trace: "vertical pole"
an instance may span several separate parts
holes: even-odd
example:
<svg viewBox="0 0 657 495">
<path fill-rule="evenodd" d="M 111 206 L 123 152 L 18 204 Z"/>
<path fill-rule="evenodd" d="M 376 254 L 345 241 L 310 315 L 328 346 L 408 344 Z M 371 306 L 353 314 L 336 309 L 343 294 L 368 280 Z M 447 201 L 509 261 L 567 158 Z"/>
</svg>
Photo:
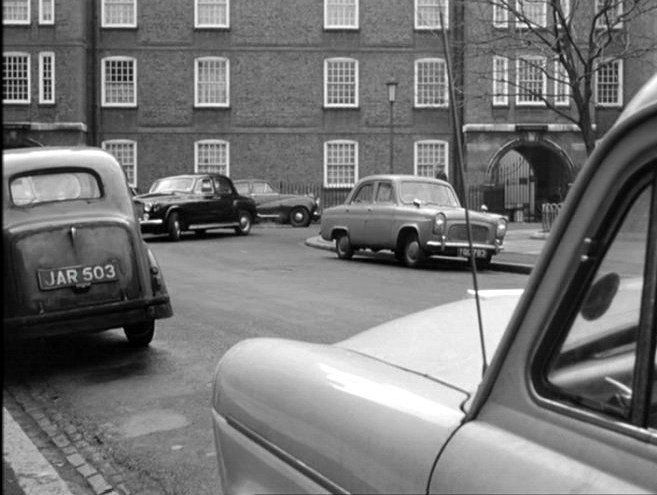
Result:
<svg viewBox="0 0 657 495">
<path fill-rule="evenodd" d="M 389 141 L 390 139 L 389 148 L 390 146 L 389 154 L 390 152 L 389 161 L 389 173 L 392 174 L 394 173 L 393 159 L 394 153 L 394 145 L 393 110 L 394 101 L 390 101 L 390 106 L 389 104 L 390 109 L 389 128 L 390 126 L 389 133 Z"/>
</svg>

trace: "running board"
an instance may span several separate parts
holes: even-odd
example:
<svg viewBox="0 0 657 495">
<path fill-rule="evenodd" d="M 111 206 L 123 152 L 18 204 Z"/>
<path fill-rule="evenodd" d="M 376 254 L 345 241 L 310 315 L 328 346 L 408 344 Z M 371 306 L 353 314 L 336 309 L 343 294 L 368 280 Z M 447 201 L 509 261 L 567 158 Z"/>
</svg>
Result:
<svg viewBox="0 0 657 495">
<path fill-rule="evenodd" d="M 206 224 L 194 224 L 187 226 L 187 230 L 204 230 L 222 228 L 232 228 L 240 226 L 236 223 L 210 223 Z"/>
</svg>

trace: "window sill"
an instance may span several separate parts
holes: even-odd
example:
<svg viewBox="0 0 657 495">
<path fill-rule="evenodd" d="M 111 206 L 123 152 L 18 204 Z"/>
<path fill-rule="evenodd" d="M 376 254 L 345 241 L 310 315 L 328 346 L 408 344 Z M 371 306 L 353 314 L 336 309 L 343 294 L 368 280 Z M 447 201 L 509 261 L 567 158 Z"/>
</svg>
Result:
<svg viewBox="0 0 657 495">
<path fill-rule="evenodd" d="M 100 108 L 109 108 L 130 109 L 135 109 L 139 106 L 136 104 L 120 104 L 102 103 Z"/>
<path fill-rule="evenodd" d="M 134 29 L 136 30 L 138 26 L 136 25 L 101 25 L 102 30 L 103 29 L 130 30 Z"/>
<path fill-rule="evenodd" d="M 195 104 L 193 109 L 213 109 L 224 110 L 228 110 L 231 108 L 229 104 Z"/>
<path fill-rule="evenodd" d="M 323 108 L 325 110 L 336 110 L 340 111 L 341 110 L 345 110 L 350 111 L 348 110 L 356 111 L 360 110 L 360 106 L 342 106 L 324 105 Z"/>
<path fill-rule="evenodd" d="M 230 26 L 208 25 L 197 25 L 193 27 L 197 31 L 230 31 Z"/>
</svg>

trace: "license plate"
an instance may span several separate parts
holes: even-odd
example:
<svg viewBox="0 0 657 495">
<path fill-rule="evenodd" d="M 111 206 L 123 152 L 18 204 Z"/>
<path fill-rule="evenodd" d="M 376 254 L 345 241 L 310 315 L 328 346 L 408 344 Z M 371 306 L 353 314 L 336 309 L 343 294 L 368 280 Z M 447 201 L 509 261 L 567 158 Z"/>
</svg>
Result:
<svg viewBox="0 0 657 495">
<path fill-rule="evenodd" d="M 488 254 L 486 250 L 485 249 L 476 248 L 474 249 L 473 250 L 475 259 L 476 258 L 487 258 Z M 470 258 L 470 249 L 468 248 L 460 248 L 459 251 L 459 256 Z"/>
<path fill-rule="evenodd" d="M 67 287 L 83 287 L 97 283 L 111 282 L 118 279 L 118 265 L 115 261 L 106 263 L 93 265 L 81 265 L 51 269 L 41 269 L 37 270 L 38 282 L 41 290 L 50 290 L 59 289 Z"/>
</svg>

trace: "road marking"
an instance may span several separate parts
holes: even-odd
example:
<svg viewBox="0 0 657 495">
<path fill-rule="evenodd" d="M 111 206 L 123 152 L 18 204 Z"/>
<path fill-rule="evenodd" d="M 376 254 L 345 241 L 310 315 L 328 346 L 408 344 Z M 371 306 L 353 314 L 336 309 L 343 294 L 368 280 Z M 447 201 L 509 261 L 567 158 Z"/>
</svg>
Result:
<svg viewBox="0 0 657 495">
<path fill-rule="evenodd" d="M 51 464 L 46 460 L 33 443 L 14 420 L 10 413 L 3 406 L 3 458 L 9 465 L 13 471 L 20 486 L 24 491 L 25 495 L 36 495 L 46 493 L 50 495 L 72 495 L 68 485 L 64 482 Z"/>
</svg>

